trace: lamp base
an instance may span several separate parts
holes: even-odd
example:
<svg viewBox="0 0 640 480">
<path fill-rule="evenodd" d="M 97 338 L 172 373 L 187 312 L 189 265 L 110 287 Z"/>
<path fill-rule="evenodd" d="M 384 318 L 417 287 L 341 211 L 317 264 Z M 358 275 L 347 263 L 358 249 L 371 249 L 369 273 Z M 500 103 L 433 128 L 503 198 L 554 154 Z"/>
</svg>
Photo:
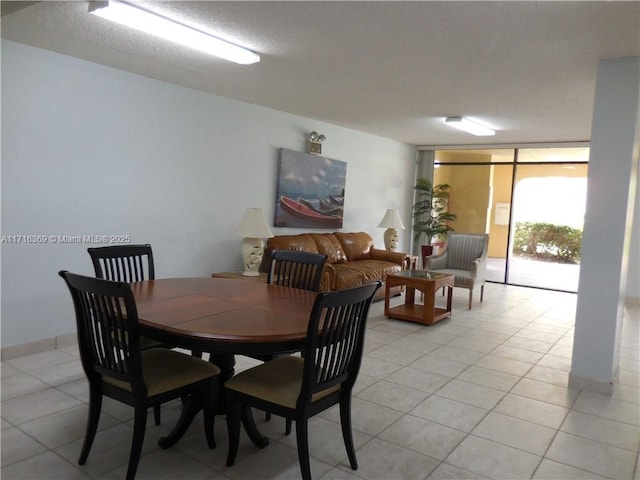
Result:
<svg viewBox="0 0 640 480">
<path fill-rule="evenodd" d="M 262 261 L 264 246 L 263 239 L 246 237 L 242 240 L 241 250 L 244 269 L 242 276 L 259 276 L 259 268 Z"/>
<path fill-rule="evenodd" d="M 398 230 L 394 228 L 387 228 L 384 233 L 383 237 L 386 250 L 391 251 L 396 251 L 399 240 Z"/>
<path fill-rule="evenodd" d="M 260 275 L 261 274 L 257 271 L 248 271 L 246 270 L 242 272 L 243 277 L 244 276 L 251 277 L 256 277 Z"/>
</svg>

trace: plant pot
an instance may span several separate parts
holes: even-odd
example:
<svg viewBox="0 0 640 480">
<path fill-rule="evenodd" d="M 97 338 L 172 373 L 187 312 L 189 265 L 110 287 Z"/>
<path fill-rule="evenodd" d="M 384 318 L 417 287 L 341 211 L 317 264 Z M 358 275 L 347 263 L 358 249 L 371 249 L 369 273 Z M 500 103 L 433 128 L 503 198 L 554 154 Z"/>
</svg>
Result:
<svg viewBox="0 0 640 480">
<path fill-rule="evenodd" d="M 432 255 L 433 253 L 433 246 L 431 245 L 421 245 L 421 256 L 423 269 L 426 264 L 425 258 Z"/>
<path fill-rule="evenodd" d="M 447 241 L 443 240 L 442 241 L 432 242 L 432 246 L 437 247 L 437 250 L 439 250 L 443 249 Z"/>
<path fill-rule="evenodd" d="M 439 241 L 435 242 L 432 242 L 432 244 L 433 250 L 432 255 L 440 255 L 444 248 L 445 248 L 446 242 L 447 241 Z"/>
</svg>

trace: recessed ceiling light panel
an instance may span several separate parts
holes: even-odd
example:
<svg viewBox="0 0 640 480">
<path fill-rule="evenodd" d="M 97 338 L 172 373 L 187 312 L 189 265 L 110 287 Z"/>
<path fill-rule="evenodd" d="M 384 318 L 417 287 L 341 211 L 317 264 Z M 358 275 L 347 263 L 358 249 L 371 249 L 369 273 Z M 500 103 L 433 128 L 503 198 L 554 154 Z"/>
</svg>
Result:
<svg viewBox="0 0 640 480">
<path fill-rule="evenodd" d="M 246 65 L 260 62 L 260 56 L 254 52 L 173 21 L 124 2 L 109 0 L 111 1 L 89 2 L 89 13 L 149 34 L 158 37 L 162 38 L 187 47 L 240 64 Z"/>
<path fill-rule="evenodd" d="M 444 122 L 448 125 L 458 129 L 477 136 L 491 136 L 495 135 L 495 131 L 483 125 L 482 125 L 463 117 L 447 117 Z"/>
</svg>

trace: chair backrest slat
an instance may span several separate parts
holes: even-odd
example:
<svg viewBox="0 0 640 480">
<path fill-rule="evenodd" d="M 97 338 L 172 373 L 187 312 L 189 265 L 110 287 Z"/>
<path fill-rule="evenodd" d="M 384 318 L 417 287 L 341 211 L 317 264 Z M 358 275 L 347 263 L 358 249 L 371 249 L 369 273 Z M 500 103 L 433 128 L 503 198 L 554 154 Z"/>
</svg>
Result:
<svg viewBox="0 0 640 480">
<path fill-rule="evenodd" d="M 138 320 L 136 305 L 130 286 L 125 282 L 119 282 L 83 276 L 61 271 L 60 275 L 65 281 L 70 291 L 75 309 L 79 348 L 82 365 L 88 377 L 97 375 L 106 376 L 129 384 L 134 393 L 146 394 L 142 377 Z"/>
<path fill-rule="evenodd" d="M 143 245 L 121 245 L 93 248 L 89 248 L 88 251 L 91 257 L 96 277 L 116 281 L 129 283 L 155 279 L 155 273 L 152 249 L 148 243 Z"/>
<path fill-rule="evenodd" d="M 295 288 L 314 291 L 319 291 L 323 269 L 328 257 L 324 255 L 314 253 L 297 251 L 275 250 L 272 254 L 272 260 L 267 278 L 268 283 Z"/>
<path fill-rule="evenodd" d="M 355 382 L 361 362 L 367 315 L 374 295 L 381 283 L 378 282 L 347 290 L 327 292 L 319 294 L 315 301 L 310 318 L 307 334 L 308 341 L 304 353 L 304 372 L 301 393 L 298 399 L 298 406 L 308 404 L 312 395 L 339 384 L 351 388 Z"/>
</svg>

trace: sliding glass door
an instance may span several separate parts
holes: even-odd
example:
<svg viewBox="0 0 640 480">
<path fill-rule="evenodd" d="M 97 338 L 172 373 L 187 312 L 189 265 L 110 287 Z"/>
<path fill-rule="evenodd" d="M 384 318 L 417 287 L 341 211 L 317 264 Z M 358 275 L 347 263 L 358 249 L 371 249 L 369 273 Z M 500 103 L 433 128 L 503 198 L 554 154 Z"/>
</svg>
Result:
<svg viewBox="0 0 640 480">
<path fill-rule="evenodd" d="M 458 215 L 452 226 L 456 232 L 490 233 L 488 269 L 488 281 L 574 292 L 577 291 L 582 226 L 586 194 L 588 147 L 538 148 L 467 150 L 439 150 L 435 152 L 434 184 L 446 183 L 450 185 L 449 211 Z"/>
</svg>

